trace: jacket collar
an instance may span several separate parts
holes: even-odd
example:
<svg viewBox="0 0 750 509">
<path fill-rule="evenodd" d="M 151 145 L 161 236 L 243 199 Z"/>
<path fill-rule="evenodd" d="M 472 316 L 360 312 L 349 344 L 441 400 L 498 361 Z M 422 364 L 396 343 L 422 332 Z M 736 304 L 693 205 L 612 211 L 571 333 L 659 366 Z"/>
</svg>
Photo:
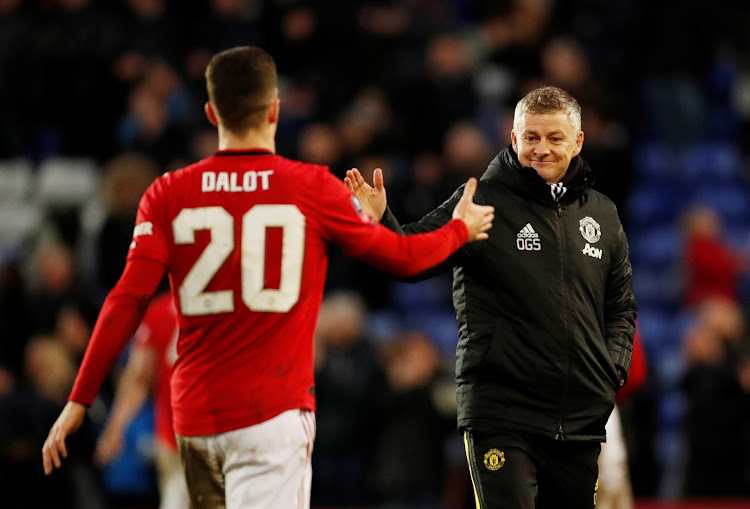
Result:
<svg viewBox="0 0 750 509">
<path fill-rule="evenodd" d="M 482 181 L 506 185 L 518 193 L 526 197 L 542 203 L 555 203 L 550 187 L 538 174 L 533 168 L 522 166 L 512 146 L 509 145 L 494 158 L 481 178 Z M 594 176 L 588 165 L 579 155 L 572 159 L 568 170 L 562 182 L 566 192 L 558 199 L 562 203 L 570 203 L 581 197 L 594 183 Z"/>
</svg>

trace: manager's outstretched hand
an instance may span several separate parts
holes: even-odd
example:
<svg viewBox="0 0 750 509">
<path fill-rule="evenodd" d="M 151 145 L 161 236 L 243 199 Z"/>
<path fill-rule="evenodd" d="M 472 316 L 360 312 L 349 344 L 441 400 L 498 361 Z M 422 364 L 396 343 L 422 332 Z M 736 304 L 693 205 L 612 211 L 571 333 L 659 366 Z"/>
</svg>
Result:
<svg viewBox="0 0 750 509">
<path fill-rule="evenodd" d="M 468 226 L 471 241 L 487 239 L 489 236 L 487 232 L 492 226 L 492 221 L 494 218 L 494 207 L 479 205 L 473 202 L 473 198 L 477 187 L 477 179 L 473 177 L 467 181 L 463 193 L 452 214 L 453 219 L 461 219 Z"/>
<path fill-rule="evenodd" d="M 52 427 L 44 444 L 42 451 L 44 472 L 48 475 L 52 473 L 53 469 L 61 467 L 61 456 L 65 459 L 68 455 L 65 443 L 66 437 L 76 431 L 82 425 L 86 411 L 86 407 L 80 403 L 68 402 Z"/>
<path fill-rule="evenodd" d="M 368 185 L 357 168 L 353 168 L 348 170 L 344 181 L 348 188 L 352 191 L 362 204 L 365 211 L 373 217 L 377 222 L 381 220 L 385 212 L 387 204 L 386 191 L 384 185 L 383 171 L 379 168 L 375 169 L 373 175 L 373 186 Z"/>
</svg>

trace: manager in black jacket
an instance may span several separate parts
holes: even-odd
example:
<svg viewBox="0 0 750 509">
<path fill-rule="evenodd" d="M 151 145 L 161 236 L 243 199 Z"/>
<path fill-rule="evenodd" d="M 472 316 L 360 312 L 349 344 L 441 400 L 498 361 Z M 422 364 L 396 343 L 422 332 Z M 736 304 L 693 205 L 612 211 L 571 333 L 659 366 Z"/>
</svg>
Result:
<svg viewBox="0 0 750 509">
<path fill-rule="evenodd" d="M 585 137 L 581 129 L 581 110 L 576 100 L 560 88 L 544 87 L 529 92 L 516 106 L 510 146 L 499 152 L 480 180 L 474 200 L 495 206 L 495 219 L 488 241 L 468 245 L 439 268 L 453 268 L 453 299 L 459 330 L 456 372 L 459 428 L 463 434 L 477 505 L 479 509 L 505 508 L 594 508 L 598 474 L 597 459 L 617 390 L 625 383 L 630 363 L 636 311 L 626 237 L 613 202 L 590 187 L 595 179 L 580 155 Z M 418 222 L 401 227 L 387 208 L 382 172 L 376 169 L 372 188 L 355 168 L 345 178 L 369 212 L 389 227 L 409 234 L 433 230 L 448 222 L 462 189 Z"/>
</svg>

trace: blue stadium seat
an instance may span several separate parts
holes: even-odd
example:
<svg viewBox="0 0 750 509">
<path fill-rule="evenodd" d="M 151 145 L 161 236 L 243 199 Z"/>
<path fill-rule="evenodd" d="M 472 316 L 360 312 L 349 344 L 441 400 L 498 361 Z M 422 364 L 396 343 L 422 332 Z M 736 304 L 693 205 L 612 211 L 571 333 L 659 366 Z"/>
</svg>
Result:
<svg viewBox="0 0 750 509">
<path fill-rule="evenodd" d="M 671 225 L 661 225 L 643 231 L 637 230 L 629 235 L 629 241 L 631 261 L 634 266 L 665 270 L 673 266 L 682 253 L 682 235 L 678 228 Z"/>
<path fill-rule="evenodd" d="M 656 308 L 662 311 L 673 311 L 679 308 L 682 290 L 682 280 L 676 267 L 671 267 L 666 269 L 635 265 L 633 275 L 633 290 L 640 307 L 647 307 Z"/>
<path fill-rule="evenodd" d="M 391 286 L 391 300 L 394 306 L 401 309 L 406 312 L 423 310 L 442 309 L 452 307 L 451 295 L 452 281 L 450 274 L 440 274 L 442 275 L 414 283 L 394 282 Z"/>
<path fill-rule="evenodd" d="M 366 334 L 371 340 L 378 342 L 384 342 L 392 339 L 403 330 L 402 322 L 401 318 L 396 311 L 390 310 L 373 310 L 367 313 Z"/>
<path fill-rule="evenodd" d="M 665 143 L 655 143 L 651 144 L 642 144 L 635 148 L 634 159 L 636 173 L 640 180 L 652 182 L 657 181 L 669 183 L 674 183 L 679 178 L 680 166 L 681 162 L 677 150 Z"/>
<path fill-rule="evenodd" d="M 708 143 L 690 146 L 682 152 L 683 168 L 682 177 L 685 182 L 703 185 L 707 182 L 715 181 L 730 182 L 741 182 L 743 169 L 742 162 L 738 147 L 734 144 L 726 143 Z"/>
<path fill-rule="evenodd" d="M 686 192 L 682 187 L 671 183 L 645 183 L 634 188 L 629 195 L 627 204 L 628 216 L 634 228 L 651 227 L 672 224 L 686 202 Z"/>
<path fill-rule="evenodd" d="M 659 385 L 660 390 L 667 391 L 680 391 L 680 385 L 686 369 L 686 361 L 683 352 L 682 342 L 683 340 L 682 336 L 673 333 L 673 344 L 663 344 L 658 352 L 651 365 Z"/>
<path fill-rule="evenodd" d="M 676 390 L 672 390 L 664 392 L 658 406 L 657 417 L 660 427 L 664 429 L 675 429 L 680 427 L 685 410 L 685 399 L 682 393 Z"/>
<path fill-rule="evenodd" d="M 692 202 L 698 204 L 706 205 L 714 209 L 719 212 L 724 220 L 727 227 L 732 228 L 747 226 L 750 222 L 750 191 L 746 186 L 734 184 L 719 185 L 696 186 L 693 194 Z"/>
<path fill-rule="evenodd" d="M 404 325 L 406 329 L 417 330 L 421 331 L 431 337 L 442 353 L 450 357 L 454 357 L 458 339 L 458 335 L 455 314 L 450 309 L 442 310 L 414 312 L 408 312 L 404 317 Z"/>
<path fill-rule="evenodd" d="M 661 309 L 644 305 L 636 295 L 639 303 L 638 318 L 637 326 L 649 364 L 657 362 L 666 345 L 674 342 L 675 331 L 674 328 L 675 313 L 664 311 Z"/>
</svg>

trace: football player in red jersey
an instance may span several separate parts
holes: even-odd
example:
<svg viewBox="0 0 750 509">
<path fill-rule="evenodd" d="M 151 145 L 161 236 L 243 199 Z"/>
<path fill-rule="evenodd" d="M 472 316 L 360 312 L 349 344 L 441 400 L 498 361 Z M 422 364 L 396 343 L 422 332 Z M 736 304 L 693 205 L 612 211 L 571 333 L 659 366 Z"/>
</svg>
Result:
<svg viewBox="0 0 750 509">
<path fill-rule="evenodd" d="M 313 332 L 323 293 L 329 244 L 336 244 L 347 254 L 398 276 L 407 278 L 440 263 L 468 241 L 486 239 L 495 209 L 472 203 L 477 181 L 470 178 L 448 224 L 432 233 L 404 236 L 389 231 L 365 213 L 352 193 L 324 167 L 290 160 L 275 154 L 275 135 L 280 113 L 275 64 L 270 55 L 259 48 L 237 47 L 215 54 L 205 71 L 209 98 L 205 114 L 218 129 L 219 149 L 215 155 L 157 179 L 142 197 L 124 274 L 105 300 L 67 405 L 51 429 L 42 451 L 45 473 L 50 474 L 67 454 L 64 438 L 79 427 L 104 378 L 140 322 L 150 298 L 166 271 L 178 310 L 179 336 L 171 384 L 174 427 L 193 508 L 235 507 L 308 508 L 311 476 L 310 457 L 315 431 L 313 361 Z"/>
<path fill-rule="evenodd" d="M 135 342 L 130 352 L 126 366 L 120 379 L 108 421 L 97 442 L 95 457 L 98 464 L 107 464 L 118 457 L 122 449 L 124 432 L 152 391 L 154 402 L 154 430 L 156 449 L 155 458 L 159 481 L 160 509 L 183 509 L 189 505 L 187 489 L 181 467 L 172 421 L 170 398 L 170 381 L 172 368 L 177 358 L 176 343 L 178 336 L 177 312 L 170 292 L 164 292 L 153 298 L 134 337 Z"/>
</svg>

